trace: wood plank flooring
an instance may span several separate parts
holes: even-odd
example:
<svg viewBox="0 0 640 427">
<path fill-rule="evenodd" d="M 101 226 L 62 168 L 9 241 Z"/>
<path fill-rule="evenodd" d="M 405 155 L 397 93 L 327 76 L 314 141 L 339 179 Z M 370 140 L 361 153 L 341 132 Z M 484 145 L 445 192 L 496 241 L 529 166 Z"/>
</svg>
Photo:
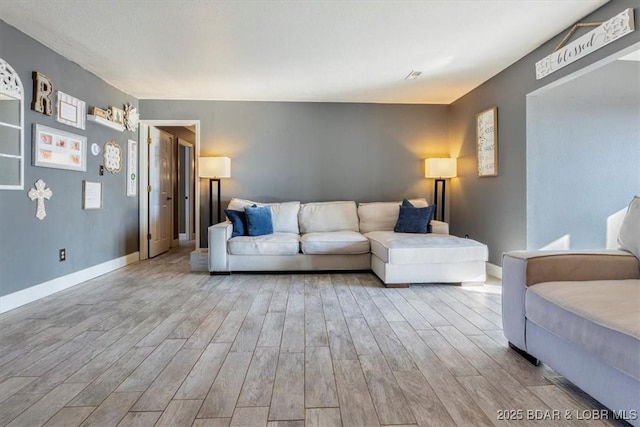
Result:
<svg viewBox="0 0 640 427">
<path fill-rule="evenodd" d="M 545 366 L 534 367 L 508 348 L 500 327 L 500 283 L 494 280 L 480 287 L 466 288 L 451 285 L 415 284 L 408 289 L 385 289 L 372 273 L 334 274 L 238 274 L 218 276 L 189 272 L 189 253 L 193 246 L 185 245 L 157 258 L 132 265 L 0 315 L 0 426 L 322 426 L 399 426 L 586 425 L 591 426 L 624 425 L 618 421 L 526 420 L 526 410 L 573 412 L 603 408 Z M 499 411 L 525 411 L 525 420 L 499 421 Z"/>
</svg>

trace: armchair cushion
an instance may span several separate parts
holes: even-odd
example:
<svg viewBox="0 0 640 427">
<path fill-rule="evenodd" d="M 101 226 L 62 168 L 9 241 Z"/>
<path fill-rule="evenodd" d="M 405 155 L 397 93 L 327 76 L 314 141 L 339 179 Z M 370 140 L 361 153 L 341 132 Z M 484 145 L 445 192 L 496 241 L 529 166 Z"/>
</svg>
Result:
<svg viewBox="0 0 640 427">
<path fill-rule="evenodd" d="M 300 232 L 304 234 L 307 233 L 324 232 L 345 231 L 351 231 L 358 232 L 358 217 L 355 201 L 334 201 L 332 202 L 318 202 L 302 204 L 298 215 Z"/>
<path fill-rule="evenodd" d="M 529 288 L 526 297 L 526 315 L 529 320 L 569 342 L 576 345 L 636 379 L 640 379 L 640 326 L 640 316 L 640 279 L 630 279 L 628 280 L 606 280 L 575 282 L 549 282 L 537 284 Z"/>
<path fill-rule="evenodd" d="M 272 216 L 274 232 L 291 233 L 299 234 L 298 219 L 298 214 L 300 207 L 300 202 L 296 201 L 291 202 L 273 203 L 266 204 L 244 199 L 232 198 L 228 206 L 228 209 L 240 211 L 244 211 L 245 207 L 250 207 L 254 205 L 261 207 L 262 206 L 270 206 L 272 212 Z"/>
<path fill-rule="evenodd" d="M 401 202 L 381 202 L 359 203 L 357 211 L 359 219 L 359 229 L 362 234 L 374 231 L 393 231 L 399 215 L 400 206 Z M 415 207 L 426 207 L 429 205 L 424 198 L 407 200 Z"/>
<path fill-rule="evenodd" d="M 340 231 L 336 232 L 324 232 L 308 233 L 301 236 L 301 249 L 304 254 L 362 254 L 370 252 L 370 247 L 369 240 L 360 233 L 352 231 Z"/>
<path fill-rule="evenodd" d="M 299 253 L 299 248 L 300 244 L 299 235 L 291 233 L 274 233 L 272 234 L 257 236 L 242 236 L 231 238 L 228 242 L 228 252 L 232 255 L 295 255 Z"/>
<path fill-rule="evenodd" d="M 628 208 L 627 213 L 623 221 L 618 237 L 618 241 L 620 248 L 632 253 L 640 261 L 640 197 L 636 196 L 631 202 Z"/>
</svg>

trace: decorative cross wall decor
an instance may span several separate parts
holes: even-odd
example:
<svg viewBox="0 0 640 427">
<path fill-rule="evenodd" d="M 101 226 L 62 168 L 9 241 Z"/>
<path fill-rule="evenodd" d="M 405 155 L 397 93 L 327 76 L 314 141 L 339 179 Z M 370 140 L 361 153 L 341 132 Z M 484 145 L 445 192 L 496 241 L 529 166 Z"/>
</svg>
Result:
<svg viewBox="0 0 640 427">
<path fill-rule="evenodd" d="M 49 199 L 53 196 L 52 189 L 46 188 L 46 183 L 40 178 L 35 184 L 35 188 L 30 189 L 28 195 L 31 200 L 37 200 L 37 211 L 36 216 L 39 220 L 43 220 L 46 216 L 44 201 L 45 199 Z"/>
</svg>

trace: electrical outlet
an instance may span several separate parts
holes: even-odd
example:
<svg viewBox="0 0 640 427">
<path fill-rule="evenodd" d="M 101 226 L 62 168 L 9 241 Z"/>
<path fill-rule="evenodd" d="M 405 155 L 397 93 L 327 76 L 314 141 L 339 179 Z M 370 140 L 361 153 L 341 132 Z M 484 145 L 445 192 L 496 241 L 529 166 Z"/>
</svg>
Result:
<svg viewBox="0 0 640 427">
<path fill-rule="evenodd" d="M 66 260 L 66 248 L 65 250 L 64 248 L 59 250 L 59 261 L 62 262 Z"/>
<path fill-rule="evenodd" d="M 469 234 L 465 234 L 465 238 L 469 239 Z"/>
</svg>

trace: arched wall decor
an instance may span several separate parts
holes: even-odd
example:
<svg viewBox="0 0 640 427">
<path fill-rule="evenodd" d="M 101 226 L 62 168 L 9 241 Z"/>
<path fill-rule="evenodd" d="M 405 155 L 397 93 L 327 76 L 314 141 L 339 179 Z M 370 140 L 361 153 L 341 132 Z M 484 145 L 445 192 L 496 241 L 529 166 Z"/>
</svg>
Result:
<svg viewBox="0 0 640 427">
<path fill-rule="evenodd" d="M 0 136 L 3 142 L 0 146 L 0 190 L 24 190 L 24 92 L 22 83 L 17 73 L 6 61 L 0 58 Z"/>
</svg>

